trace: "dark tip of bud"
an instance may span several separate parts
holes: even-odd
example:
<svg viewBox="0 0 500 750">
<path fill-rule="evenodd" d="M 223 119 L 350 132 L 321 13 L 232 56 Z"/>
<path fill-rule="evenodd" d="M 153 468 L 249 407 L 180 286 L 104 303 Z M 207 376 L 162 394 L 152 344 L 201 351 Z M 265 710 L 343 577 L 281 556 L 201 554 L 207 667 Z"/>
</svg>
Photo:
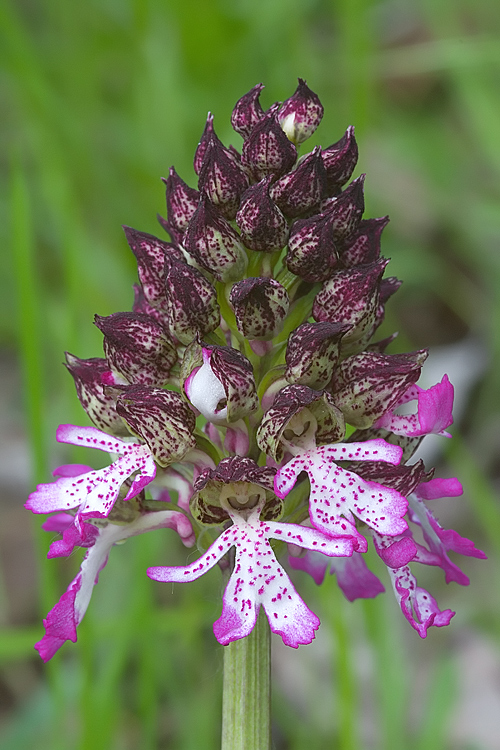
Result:
<svg viewBox="0 0 500 750">
<path fill-rule="evenodd" d="M 264 112 L 260 104 L 259 98 L 264 86 L 262 83 L 256 85 L 246 94 L 238 100 L 233 110 L 231 118 L 231 123 L 234 130 L 244 138 L 248 138 L 252 130 L 259 121 L 264 116 Z"/>
<path fill-rule="evenodd" d="M 214 131 L 213 124 L 213 116 L 210 111 L 208 114 L 206 123 L 199 143 L 196 150 L 194 160 L 194 169 L 196 174 L 199 174 L 205 153 L 209 143 L 213 139 L 219 140 Z"/>
<path fill-rule="evenodd" d="M 353 126 L 349 126 L 341 139 L 321 152 L 327 176 L 327 185 L 328 195 L 335 195 L 351 177 L 358 159 L 358 147 L 355 139 Z"/>
<path fill-rule="evenodd" d="M 341 193 L 337 196 L 326 200 L 323 205 L 323 213 L 328 213 L 332 219 L 333 225 L 334 238 L 338 241 L 346 242 L 357 229 L 362 217 L 364 210 L 364 186 L 365 174 L 362 174 L 356 179 Z"/>
<path fill-rule="evenodd" d="M 343 244 L 340 251 L 341 257 L 341 262 L 344 267 L 350 267 L 374 262 L 380 257 L 381 241 L 381 237 L 383 230 L 389 222 L 389 216 L 371 219 L 361 221 L 355 233 L 349 238 L 348 242 Z"/>
<path fill-rule="evenodd" d="M 184 231 L 197 206 L 199 198 L 199 194 L 197 190 L 188 186 L 178 175 L 172 166 L 169 171 L 169 178 L 161 178 L 166 186 L 166 197 L 167 213 L 169 225 L 173 227 L 180 232 Z"/>
</svg>

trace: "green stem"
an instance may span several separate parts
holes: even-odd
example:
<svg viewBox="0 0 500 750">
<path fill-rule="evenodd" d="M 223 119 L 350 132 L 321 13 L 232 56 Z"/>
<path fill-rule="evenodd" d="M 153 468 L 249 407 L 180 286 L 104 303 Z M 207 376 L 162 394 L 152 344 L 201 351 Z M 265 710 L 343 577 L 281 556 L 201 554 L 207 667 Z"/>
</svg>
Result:
<svg viewBox="0 0 500 750">
<path fill-rule="evenodd" d="M 222 721 L 222 739 L 221 750 L 271 750 L 270 714 L 270 628 L 265 614 L 262 609 L 254 629 L 249 636 L 233 642 L 224 648 L 223 702 Z"/>
</svg>

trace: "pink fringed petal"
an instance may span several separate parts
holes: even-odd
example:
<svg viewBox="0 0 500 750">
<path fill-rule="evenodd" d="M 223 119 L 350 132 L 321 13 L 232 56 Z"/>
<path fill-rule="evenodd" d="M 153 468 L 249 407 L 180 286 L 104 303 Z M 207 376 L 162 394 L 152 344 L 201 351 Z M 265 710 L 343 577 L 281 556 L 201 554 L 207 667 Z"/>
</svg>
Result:
<svg viewBox="0 0 500 750">
<path fill-rule="evenodd" d="M 392 567 L 388 566 L 388 570 L 396 596 L 404 616 L 413 628 L 417 631 L 421 638 L 426 638 L 428 627 L 435 626 L 440 627 L 448 625 L 455 613 L 450 610 L 441 611 L 433 597 L 425 590 L 417 586 L 416 579 L 407 563 L 399 567 Z M 376 550 L 383 560 L 391 548 L 395 544 L 394 539 L 372 532 Z M 401 541 L 409 537 L 402 537 L 395 542 Z M 401 554 L 402 561 L 405 555 Z M 412 551 L 408 547 L 408 552 Z"/>
<path fill-rule="evenodd" d="M 80 507 L 78 515 L 84 518 L 99 517 L 106 517 L 114 504 L 124 481 L 135 472 L 139 472 L 130 489 L 126 499 L 132 498 L 155 477 L 156 467 L 148 447 L 144 445 L 107 440 L 108 444 L 114 443 L 112 447 L 101 448 L 104 450 L 119 449 L 127 452 L 111 465 L 100 470 L 77 475 L 73 474 L 63 476 L 53 483 L 38 485 L 36 491 L 30 495 L 24 507 L 35 513 L 48 513 Z M 92 437 L 87 437 L 89 441 L 96 439 L 92 433 L 105 434 L 93 428 L 76 428 L 63 433 L 68 440 L 74 437 L 76 429 L 89 430 Z"/>
<path fill-rule="evenodd" d="M 411 520 L 421 526 L 430 554 L 426 554 L 425 549 L 417 555 L 416 560 L 424 564 L 437 565 L 441 567 L 445 573 L 447 583 L 454 581 L 462 585 L 469 585 L 469 579 L 458 566 L 448 556 L 448 550 L 464 555 L 481 559 L 486 559 L 485 553 L 475 547 L 472 541 L 460 535 L 455 531 L 442 528 L 429 508 L 425 504 L 424 499 L 435 499 L 443 497 L 452 497 L 461 495 L 463 491 L 460 482 L 455 478 L 443 479 L 437 478 L 425 483 L 421 483 L 415 492 L 409 499 Z"/>
</svg>

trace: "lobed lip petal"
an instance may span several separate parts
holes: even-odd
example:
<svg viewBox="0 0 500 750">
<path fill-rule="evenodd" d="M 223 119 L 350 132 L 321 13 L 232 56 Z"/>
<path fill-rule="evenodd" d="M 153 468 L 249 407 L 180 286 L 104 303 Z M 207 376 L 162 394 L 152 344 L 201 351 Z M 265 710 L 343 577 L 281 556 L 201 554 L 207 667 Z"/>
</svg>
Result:
<svg viewBox="0 0 500 750">
<path fill-rule="evenodd" d="M 352 544 L 350 540 L 340 539 L 330 539 L 317 530 L 295 525 L 259 521 L 262 503 L 245 518 L 241 513 L 225 506 L 233 522 L 198 560 L 185 567 L 161 567 L 148 569 L 148 576 L 159 581 L 192 581 L 211 569 L 232 546 L 236 547 L 234 568 L 224 593 L 222 614 L 214 624 L 214 633 L 218 641 L 224 645 L 248 635 L 255 625 L 260 607 L 264 607 L 272 631 L 280 635 L 286 645 L 294 647 L 311 642 L 319 625 L 319 619 L 308 609 L 295 590 L 287 574 L 276 560 L 269 539 L 278 539 L 303 546 L 307 549 L 321 549 L 324 554 L 335 557 L 352 554 Z"/>
<path fill-rule="evenodd" d="M 34 646 L 44 661 L 50 660 L 66 640 L 77 641 L 77 627 L 82 620 L 88 607 L 94 586 L 98 582 L 99 574 L 106 564 L 111 547 L 118 542 L 139 534 L 156 529 L 165 528 L 176 529 L 185 545 L 191 545 L 194 541 L 194 536 L 190 522 L 183 514 L 176 511 L 161 511 L 142 514 L 136 521 L 125 525 L 108 524 L 100 529 L 83 523 L 83 535 L 75 526 L 62 542 L 54 542 L 51 549 L 56 553 L 50 556 L 69 555 L 75 545 L 89 547 L 78 574 L 59 601 L 48 614 L 44 620 L 45 636 Z"/>
<path fill-rule="evenodd" d="M 402 450 L 397 446 L 392 446 L 381 439 L 361 443 L 341 444 L 325 446 L 299 454 L 277 472 L 275 479 L 275 491 L 278 497 L 283 498 L 291 491 L 300 473 L 304 470 L 309 476 L 311 486 L 310 495 L 310 518 L 315 527 L 334 537 L 352 537 L 359 552 L 364 552 L 367 548 L 366 540 L 356 529 L 353 516 L 357 517 L 371 527 L 383 534 L 394 536 L 403 532 L 408 527 L 404 518 L 408 505 L 407 500 L 398 492 L 374 482 L 366 481 L 357 475 L 338 466 L 335 462 L 341 460 L 385 461 L 396 464 L 400 461 Z"/>
</svg>

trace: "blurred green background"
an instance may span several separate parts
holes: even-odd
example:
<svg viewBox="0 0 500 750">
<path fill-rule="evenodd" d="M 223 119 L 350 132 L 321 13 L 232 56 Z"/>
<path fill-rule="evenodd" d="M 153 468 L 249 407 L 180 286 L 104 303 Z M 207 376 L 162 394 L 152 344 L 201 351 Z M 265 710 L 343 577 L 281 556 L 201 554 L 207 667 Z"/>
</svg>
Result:
<svg viewBox="0 0 500 750">
<path fill-rule="evenodd" d="M 294 577 L 303 596 L 323 622 L 315 643 L 296 652 L 274 642 L 274 738 L 276 750 L 394 750 L 495 750 L 500 748 L 499 506 L 500 224 L 500 5 L 490 0 L 211 0 L 86 0 L 0 0 L 1 193 L 0 356 L 0 505 L 0 749 L 5 750 L 210 750 L 219 744 L 222 649 L 214 640 L 210 626 L 221 610 L 218 573 L 172 592 L 145 579 L 145 567 L 187 558 L 171 531 L 156 532 L 116 548 L 96 590 L 76 645 L 67 644 L 46 668 L 32 649 L 42 633 L 41 619 L 57 600 L 78 568 L 79 559 L 43 562 L 50 538 L 22 506 L 30 485 L 49 479 L 52 469 L 66 459 L 86 460 L 56 448 L 54 434 L 58 422 L 86 423 L 61 357 L 65 349 L 83 358 L 101 355 L 101 335 L 92 324 L 93 317 L 131 308 L 136 265 L 119 225 L 162 235 L 155 213 L 165 213 L 162 177 L 173 163 L 184 180 L 196 185 L 191 161 L 209 109 L 214 113 L 217 133 L 226 144 L 242 145 L 228 122 L 234 102 L 257 82 L 264 82 L 263 106 L 292 95 L 299 75 L 319 94 L 327 114 L 310 144 L 331 145 L 354 123 L 361 154 L 356 174 L 366 171 L 367 216 L 391 215 L 382 250 L 392 260 L 389 271 L 405 283 L 389 306 L 384 331 L 401 331 L 392 352 L 431 345 L 464 385 L 453 440 L 440 442 L 439 473 L 460 476 L 465 486 L 464 498 L 443 500 L 438 515 L 489 553 L 488 563 L 464 559 L 471 588 L 445 587 L 438 571 L 419 570 L 419 584 L 430 587 L 442 607 L 458 610 L 449 628 L 432 630 L 423 642 L 402 618 L 390 591 L 373 601 L 347 603 L 331 577 L 319 590 L 300 572 Z"/>
</svg>

